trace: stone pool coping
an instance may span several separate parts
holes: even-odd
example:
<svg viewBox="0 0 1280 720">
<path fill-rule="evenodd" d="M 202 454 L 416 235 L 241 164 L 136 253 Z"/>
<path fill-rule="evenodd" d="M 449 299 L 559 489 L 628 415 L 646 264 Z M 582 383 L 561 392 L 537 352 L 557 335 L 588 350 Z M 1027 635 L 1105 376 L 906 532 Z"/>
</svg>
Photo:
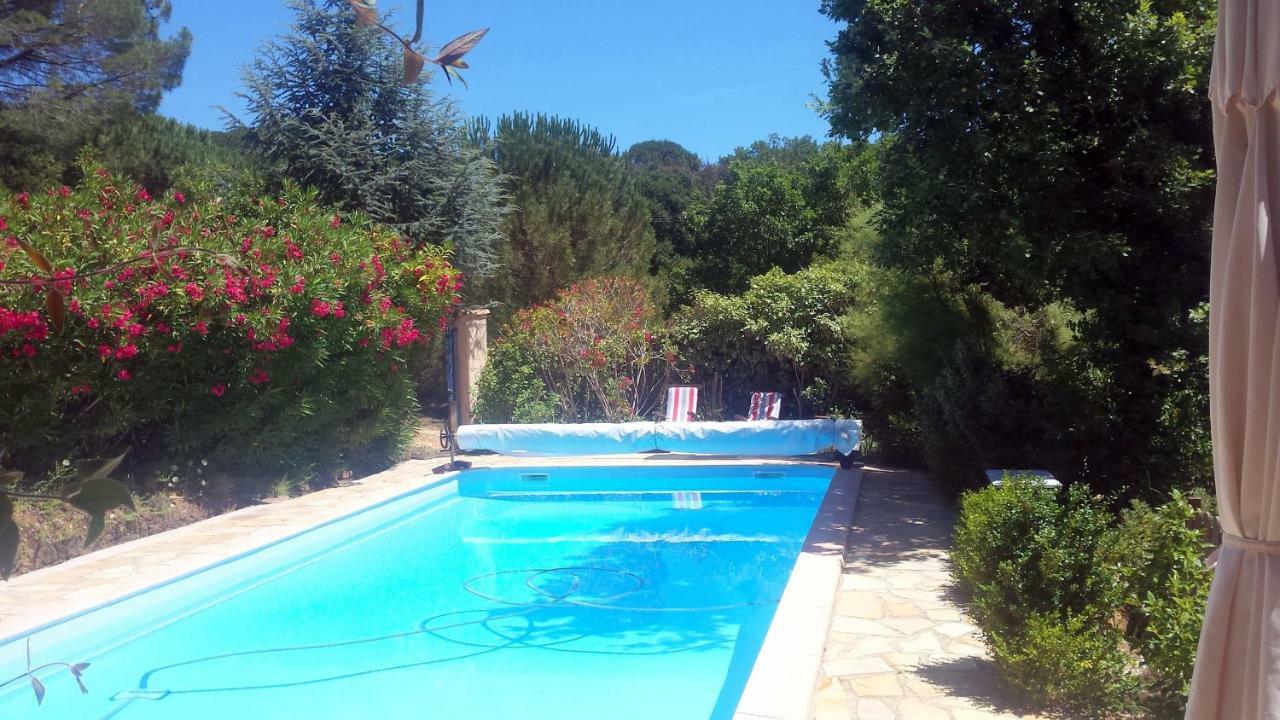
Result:
<svg viewBox="0 0 1280 720">
<path fill-rule="evenodd" d="M 850 534 L 862 477 L 862 468 L 847 470 L 837 469 L 791 574 L 734 715 L 734 720 L 811 720 L 814 691 L 819 677 L 827 635 L 844 569 L 844 553 Z"/>
<path fill-rule="evenodd" d="M 411 460 L 345 486 L 325 489 L 285 501 L 255 505 L 104 549 L 0 582 L 0 643 L 14 640 L 48 625 L 107 605 L 369 508 L 451 479 L 456 474 L 432 475 L 440 460 Z M 847 540 L 862 471 L 837 469 L 786 587 L 734 716 L 735 720 L 807 720 L 842 567 L 842 553 Z M 834 465 L 814 458 L 690 456 L 670 454 L 559 458 L 484 455 L 467 457 L 475 467 L 654 465 L 659 466 L 738 465 Z"/>
</svg>

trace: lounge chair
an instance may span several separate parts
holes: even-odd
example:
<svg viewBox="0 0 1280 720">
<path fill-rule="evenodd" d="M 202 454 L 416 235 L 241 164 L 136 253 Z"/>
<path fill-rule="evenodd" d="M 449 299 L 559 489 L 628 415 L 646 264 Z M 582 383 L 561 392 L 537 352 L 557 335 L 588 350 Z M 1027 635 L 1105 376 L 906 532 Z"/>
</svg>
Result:
<svg viewBox="0 0 1280 720">
<path fill-rule="evenodd" d="M 747 419 L 751 421 L 778 420 L 780 416 L 782 397 L 781 393 L 775 392 L 756 392 L 752 393 L 749 413 Z"/>
<path fill-rule="evenodd" d="M 667 390 L 667 402 L 665 418 L 666 422 L 691 422 L 695 420 L 698 404 L 699 387 L 695 386 L 669 386 Z"/>
</svg>

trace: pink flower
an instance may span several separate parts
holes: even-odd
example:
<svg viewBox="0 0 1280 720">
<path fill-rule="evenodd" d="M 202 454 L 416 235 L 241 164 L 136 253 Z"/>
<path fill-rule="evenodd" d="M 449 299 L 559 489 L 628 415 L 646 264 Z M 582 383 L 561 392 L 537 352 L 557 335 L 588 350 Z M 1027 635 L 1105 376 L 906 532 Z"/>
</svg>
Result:
<svg viewBox="0 0 1280 720">
<path fill-rule="evenodd" d="M 203 336 L 207 336 L 209 332 L 208 326 L 205 321 L 201 320 L 201 321 L 196 322 L 193 328 L 199 335 Z"/>
<path fill-rule="evenodd" d="M 248 378 L 249 382 L 256 385 L 260 385 L 269 382 L 269 376 L 265 370 L 261 368 L 257 368 Z"/>
<path fill-rule="evenodd" d="M 333 317 L 340 319 L 345 317 L 346 313 L 345 308 L 342 301 L 338 301 L 334 306 L 332 312 Z"/>
<path fill-rule="evenodd" d="M 27 208 L 29 205 L 29 200 L 30 196 L 28 192 L 24 191 L 24 192 L 19 193 L 16 197 L 18 204 L 23 208 Z"/>
<path fill-rule="evenodd" d="M 135 198 L 140 202 L 148 202 L 152 200 L 152 198 L 148 191 L 144 188 L 140 188 L 135 194 Z"/>
<path fill-rule="evenodd" d="M 330 304 L 319 299 L 313 299 L 310 310 L 313 315 L 321 318 L 326 317 L 330 314 L 331 310 Z"/>
<path fill-rule="evenodd" d="M 305 289 L 305 278 L 300 275 L 295 277 L 294 282 L 289 289 L 292 294 L 301 294 Z"/>
<path fill-rule="evenodd" d="M 121 346 L 115 350 L 114 357 L 118 360 L 123 360 L 130 359 L 136 356 L 138 352 L 137 346 L 131 343 Z"/>
<path fill-rule="evenodd" d="M 184 287 L 184 291 L 189 298 L 194 301 L 200 301 L 204 296 L 204 291 L 199 286 L 194 283 L 187 283 Z"/>
<path fill-rule="evenodd" d="M 63 185 L 57 191 L 60 196 L 64 198 L 71 196 L 72 192 L 71 188 L 69 186 Z"/>
<path fill-rule="evenodd" d="M 167 351 L 174 354 L 182 352 L 182 343 L 176 343 L 174 344 L 169 344 L 167 347 Z"/>
<path fill-rule="evenodd" d="M 174 200 L 179 204 L 184 204 L 186 199 L 183 193 L 179 191 L 175 191 L 174 196 Z"/>
<path fill-rule="evenodd" d="M 337 265 L 341 263 L 342 258 L 340 254 L 336 252 L 329 254 L 330 263 Z"/>
<path fill-rule="evenodd" d="M 123 381 L 129 381 L 132 377 L 132 375 L 128 369 L 122 369 L 117 372 L 115 376 L 118 380 Z"/>
<path fill-rule="evenodd" d="M 276 232 L 275 227 L 267 226 L 262 229 L 263 236 L 267 238 L 271 238 L 275 236 Z"/>
<path fill-rule="evenodd" d="M 286 257 L 293 260 L 301 260 L 305 257 L 299 246 L 290 240 L 285 239 L 286 253 Z"/>
<path fill-rule="evenodd" d="M 217 397 L 222 397 L 227 390 L 227 385 L 223 384 L 215 384 L 210 387 L 210 393 Z"/>
<path fill-rule="evenodd" d="M 18 239 L 14 236 L 8 236 L 5 240 L 5 244 L 7 249 L 12 250 L 17 250 L 20 246 Z"/>
<path fill-rule="evenodd" d="M 3 216 L 0 216 L 0 231 L 8 230 L 8 225 L 7 218 Z"/>
<path fill-rule="evenodd" d="M 338 228 L 341 224 L 341 220 L 338 215 L 334 215 L 330 221 L 330 228 Z"/>
</svg>

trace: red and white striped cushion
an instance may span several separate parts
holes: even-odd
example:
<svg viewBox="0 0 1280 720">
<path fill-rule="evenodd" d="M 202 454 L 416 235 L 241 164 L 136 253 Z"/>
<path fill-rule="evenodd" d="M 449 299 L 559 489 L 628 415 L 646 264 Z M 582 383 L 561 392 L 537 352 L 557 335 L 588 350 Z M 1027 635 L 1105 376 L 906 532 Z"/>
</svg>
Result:
<svg viewBox="0 0 1280 720">
<path fill-rule="evenodd" d="M 776 420 L 780 418 L 781 400 L 781 394 L 777 392 L 757 392 L 752 394 L 748 419 L 752 421 L 767 420 Z"/>
<path fill-rule="evenodd" d="M 698 399 L 698 388 L 691 386 L 675 386 L 668 388 L 666 414 L 666 422 L 692 422 L 697 411 Z"/>
</svg>

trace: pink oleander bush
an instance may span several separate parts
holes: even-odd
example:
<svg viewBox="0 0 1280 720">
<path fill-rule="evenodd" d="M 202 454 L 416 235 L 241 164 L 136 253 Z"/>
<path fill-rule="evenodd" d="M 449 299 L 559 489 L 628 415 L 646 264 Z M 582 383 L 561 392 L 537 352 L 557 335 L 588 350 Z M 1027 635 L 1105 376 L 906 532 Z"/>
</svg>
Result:
<svg viewBox="0 0 1280 720">
<path fill-rule="evenodd" d="M 587 279 L 559 291 L 551 301 L 519 311 L 504 328 L 491 349 L 488 364 L 478 383 L 477 415 L 484 422 L 597 421 L 615 422 L 652 417 L 661 411 L 665 385 L 688 380 L 691 370 L 678 358 L 677 349 L 661 325 L 660 314 L 643 285 L 628 278 Z"/>
<path fill-rule="evenodd" d="M 80 187 L 0 196 L 0 431 L 4 465 L 38 476 L 65 458 L 108 456 L 128 447 L 135 478 L 146 469 L 165 476 L 174 466 L 199 469 L 181 475 L 231 483 L 250 492 L 281 479 L 323 480 L 342 470 L 370 470 L 393 459 L 415 414 L 414 385 L 405 364 L 442 325 L 463 281 L 440 248 L 408 246 L 395 232 L 360 215 L 339 215 L 317 204 L 314 192 L 289 187 L 279 198 L 223 197 L 195 187 L 156 198 L 127 180 L 89 169 Z M 44 273 L 21 245 L 26 242 L 53 265 Z M 64 307 L 64 328 L 57 331 L 57 305 Z"/>
</svg>

